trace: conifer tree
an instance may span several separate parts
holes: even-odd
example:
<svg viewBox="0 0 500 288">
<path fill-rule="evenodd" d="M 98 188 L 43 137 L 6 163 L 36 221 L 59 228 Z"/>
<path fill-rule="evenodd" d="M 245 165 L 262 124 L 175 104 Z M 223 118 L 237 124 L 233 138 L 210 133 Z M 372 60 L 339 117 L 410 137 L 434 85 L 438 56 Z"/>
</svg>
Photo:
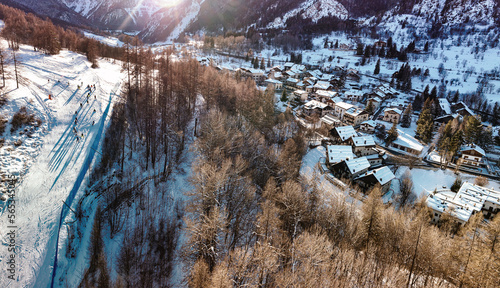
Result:
<svg viewBox="0 0 500 288">
<path fill-rule="evenodd" d="M 380 72 L 380 59 L 378 59 L 376 63 L 376 65 L 374 71 L 374 75 L 378 75 Z"/>
</svg>

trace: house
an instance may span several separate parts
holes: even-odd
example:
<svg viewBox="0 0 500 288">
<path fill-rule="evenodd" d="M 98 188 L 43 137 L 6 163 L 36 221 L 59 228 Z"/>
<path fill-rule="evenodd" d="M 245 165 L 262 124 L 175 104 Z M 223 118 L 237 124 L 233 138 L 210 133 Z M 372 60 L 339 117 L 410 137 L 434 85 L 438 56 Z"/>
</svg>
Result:
<svg viewBox="0 0 500 288">
<path fill-rule="evenodd" d="M 349 144 L 353 147 L 354 151 L 354 152 L 358 157 L 360 156 L 364 156 L 374 154 L 378 152 L 373 149 L 377 146 L 376 145 L 373 136 L 369 135 L 367 136 L 359 136 L 351 137 L 348 141 Z"/>
<path fill-rule="evenodd" d="M 402 112 L 400 109 L 396 108 L 386 108 L 384 111 L 384 113 L 383 120 L 389 122 L 395 123 L 398 124 L 400 120 Z"/>
<path fill-rule="evenodd" d="M 298 98 L 299 99 L 304 102 L 307 101 L 309 94 L 309 93 L 303 90 L 295 90 L 293 93 L 294 97 Z"/>
<path fill-rule="evenodd" d="M 500 211 L 500 192 L 492 189 L 486 188 L 468 182 L 464 182 L 457 193 L 455 193 L 449 190 L 443 190 L 431 193 L 427 196 L 426 201 L 427 206 L 431 208 L 433 213 L 432 223 L 439 223 L 442 214 L 446 212 L 454 218 L 459 225 L 464 225 L 470 218 L 474 214 L 481 212 L 486 219 L 490 219 Z"/>
<path fill-rule="evenodd" d="M 367 107 L 371 104 L 373 107 L 374 108 L 373 111 L 374 113 L 379 108 L 383 101 L 380 97 L 373 97 L 369 99 L 368 99 L 367 103 Z"/>
<path fill-rule="evenodd" d="M 290 62 L 286 62 L 284 65 L 284 69 L 282 70 L 288 70 L 292 68 L 295 64 L 296 63 Z"/>
<path fill-rule="evenodd" d="M 415 156 L 419 156 L 425 147 L 419 143 L 416 139 L 398 129 L 398 138 L 391 143 L 390 146 L 392 147 L 411 154 Z"/>
<path fill-rule="evenodd" d="M 276 90 L 281 90 L 283 87 L 283 83 L 280 81 L 273 79 L 268 79 L 264 81 L 264 82 L 266 86 L 270 85 Z"/>
<path fill-rule="evenodd" d="M 362 122 L 360 125 L 359 130 L 368 133 L 374 133 L 375 129 L 375 128 L 377 125 L 377 123 L 373 120 L 369 120 Z"/>
<path fill-rule="evenodd" d="M 334 99 L 337 95 L 338 94 L 337 92 L 321 90 L 319 90 L 315 92 L 317 100 L 326 103 L 328 99 L 329 100 Z"/>
<path fill-rule="evenodd" d="M 352 126 L 344 126 L 340 127 L 337 127 L 331 130 L 332 137 L 335 142 L 340 143 L 347 141 L 349 138 L 353 137 L 358 136 L 356 132 Z"/>
<path fill-rule="evenodd" d="M 281 72 L 277 71 L 273 71 L 271 70 L 268 75 L 268 78 L 272 79 L 281 80 L 283 79 L 283 74 Z"/>
<path fill-rule="evenodd" d="M 345 100 L 349 100 L 354 102 L 358 102 L 363 99 L 364 93 L 361 91 L 352 89 L 346 92 L 345 92 L 343 97 Z"/>
<path fill-rule="evenodd" d="M 473 166 L 478 167 L 482 165 L 483 164 L 482 159 L 482 157 L 486 156 L 486 154 L 484 150 L 480 147 L 474 144 L 469 144 L 471 145 L 465 145 L 460 148 L 460 152 L 461 156 L 459 160 L 461 164 L 464 164 Z"/>
<path fill-rule="evenodd" d="M 330 165 L 338 163 L 342 161 L 353 159 L 355 158 L 355 156 L 352 151 L 352 147 L 347 145 L 328 145 L 326 150 L 326 163 Z"/>
<path fill-rule="evenodd" d="M 298 83 L 300 82 L 300 80 L 293 78 L 287 78 L 285 81 L 285 85 L 290 86 L 288 87 L 296 88 Z"/>
<path fill-rule="evenodd" d="M 373 154 L 367 155 L 365 156 L 369 162 L 370 164 L 370 168 L 375 168 L 381 166 L 382 166 L 383 162 L 387 157 L 384 152 L 382 152 L 377 149 L 373 149 L 375 153 Z"/>
<path fill-rule="evenodd" d="M 347 110 L 354 107 L 354 105 L 343 102 L 340 102 L 335 104 L 335 113 L 339 118 L 339 119 L 343 120 L 344 115 Z"/>
<path fill-rule="evenodd" d="M 356 81 L 356 82 L 360 80 L 361 78 L 358 71 L 356 69 L 350 68 L 346 70 L 346 80 L 351 81 Z"/>
<path fill-rule="evenodd" d="M 387 46 L 387 43 L 383 41 L 380 40 L 373 43 L 374 47 L 378 48 L 382 48 Z"/>
<path fill-rule="evenodd" d="M 461 102 L 455 104 L 451 106 L 451 109 L 453 113 L 457 113 L 463 116 L 474 116 L 475 114 L 463 101 L 459 101 Z"/>
<path fill-rule="evenodd" d="M 385 99 L 392 98 L 400 93 L 390 86 L 386 84 L 384 84 L 377 86 L 374 90 L 374 92 L 378 94 L 376 95 L 383 96 L 380 98 Z"/>
<path fill-rule="evenodd" d="M 391 184 L 392 180 L 395 179 L 395 176 L 391 170 L 386 166 L 385 166 L 367 172 L 360 175 L 353 180 L 365 191 L 369 190 L 376 185 L 379 184 L 381 188 L 381 194 L 383 195 L 389 191 Z"/>
<path fill-rule="evenodd" d="M 314 91 L 323 90 L 328 91 L 326 90 L 331 90 L 333 88 L 331 84 L 329 82 L 325 81 L 319 81 L 315 83 L 313 87 Z"/>
<path fill-rule="evenodd" d="M 332 115 L 331 114 L 327 114 L 320 118 L 321 121 L 329 130 L 339 126 L 341 125 L 341 121 L 337 119 Z"/>
<path fill-rule="evenodd" d="M 346 124 L 354 126 L 358 126 L 359 125 L 363 122 L 367 120 L 368 120 L 369 114 L 365 111 L 361 109 L 356 107 L 353 107 L 349 109 L 343 114 L 343 120 Z"/>
<path fill-rule="evenodd" d="M 438 98 L 438 100 L 439 106 L 436 108 L 438 108 L 438 112 L 440 116 L 445 115 L 452 115 L 451 106 L 449 102 L 446 98 Z"/>
<path fill-rule="evenodd" d="M 356 158 L 342 161 L 338 163 L 331 165 L 331 170 L 337 178 L 344 178 L 353 179 L 362 174 L 367 172 L 370 166 L 370 164 L 366 157 L 359 157 L 361 158 Z"/>
<path fill-rule="evenodd" d="M 265 79 L 264 71 L 259 69 L 247 68 L 240 68 L 241 73 L 242 77 L 247 78 L 252 78 L 256 83 L 260 83 L 264 81 Z"/>
<path fill-rule="evenodd" d="M 315 114 L 321 117 L 328 113 L 328 112 L 333 110 L 333 108 L 324 103 L 322 103 L 316 100 L 312 100 L 303 105 L 305 106 L 303 108 L 303 113 L 308 116 L 311 116 Z"/>
</svg>

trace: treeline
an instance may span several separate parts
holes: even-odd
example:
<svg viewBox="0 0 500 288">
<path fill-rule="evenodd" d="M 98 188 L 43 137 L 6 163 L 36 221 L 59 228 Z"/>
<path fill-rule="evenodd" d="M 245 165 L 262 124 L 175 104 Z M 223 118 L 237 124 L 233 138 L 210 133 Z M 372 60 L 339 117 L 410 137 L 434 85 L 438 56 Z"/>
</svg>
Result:
<svg viewBox="0 0 500 288">
<path fill-rule="evenodd" d="M 95 65 L 97 56 L 108 57 L 118 59 L 122 54 L 122 48 L 108 46 L 97 41 L 86 37 L 76 29 L 65 29 L 55 25 L 49 20 L 43 20 L 36 16 L 30 13 L 26 13 L 18 9 L 13 8 L 0 4 L 0 19 L 4 20 L 5 26 L 2 31 L 2 36 L 8 40 L 10 48 L 17 50 L 20 44 L 26 44 L 31 45 L 36 49 L 52 55 L 57 54 L 64 48 L 72 51 L 86 54 L 89 60 Z"/>
</svg>

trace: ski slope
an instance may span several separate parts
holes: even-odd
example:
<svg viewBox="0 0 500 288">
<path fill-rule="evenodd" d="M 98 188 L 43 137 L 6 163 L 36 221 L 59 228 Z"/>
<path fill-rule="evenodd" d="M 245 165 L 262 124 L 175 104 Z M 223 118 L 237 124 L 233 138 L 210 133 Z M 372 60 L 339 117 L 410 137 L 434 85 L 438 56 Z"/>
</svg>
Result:
<svg viewBox="0 0 500 288">
<path fill-rule="evenodd" d="M 27 163 L 32 165 L 16 188 L 16 262 L 16 282 L 7 278 L 5 261 L 10 254 L 7 249 L 7 212 L 0 216 L 0 287 L 50 287 L 56 248 L 64 244 L 66 233 L 59 233 L 59 227 L 63 230 L 65 218 L 71 211 L 63 204 L 63 200 L 70 206 L 80 197 L 85 178 L 99 154 L 98 150 L 111 114 L 113 102 L 119 97 L 114 94 L 119 89 L 123 76 L 120 65 L 112 64 L 106 60 L 99 60 L 100 69 L 92 69 L 85 56 L 64 50 L 58 55 L 51 56 L 36 52 L 29 46 L 22 46 L 17 56 L 21 63 L 20 72 L 22 79 L 19 89 L 15 89 L 15 80 L 8 80 L 5 90 L 13 104 L 21 98 L 32 104 L 38 117 L 44 120 L 46 127 L 45 133 L 39 135 L 41 145 L 37 154 Z M 97 85 L 87 101 L 88 92 L 86 85 Z M 75 135 L 72 127 L 76 127 L 80 140 Z M 75 126 L 75 110 L 79 121 Z M 52 100 L 48 100 L 48 94 L 54 95 Z M 83 83 L 82 89 L 76 88 Z"/>
</svg>

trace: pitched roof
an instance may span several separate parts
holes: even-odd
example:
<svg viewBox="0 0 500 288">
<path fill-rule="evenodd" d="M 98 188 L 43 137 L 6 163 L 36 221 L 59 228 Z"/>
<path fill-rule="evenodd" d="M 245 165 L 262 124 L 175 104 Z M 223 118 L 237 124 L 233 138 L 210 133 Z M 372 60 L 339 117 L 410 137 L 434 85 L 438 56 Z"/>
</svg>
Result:
<svg viewBox="0 0 500 288">
<path fill-rule="evenodd" d="M 323 109 L 327 107 L 328 105 L 324 103 L 320 102 L 316 100 L 312 100 L 303 105 L 305 109 L 314 109 L 318 108 L 319 109 Z"/>
<path fill-rule="evenodd" d="M 334 128 L 340 137 L 342 141 L 345 141 L 354 136 L 357 136 L 357 134 L 353 127 L 351 126 L 340 126 L 342 127 L 338 127 Z"/>
<path fill-rule="evenodd" d="M 361 123 L 362 126 L 364 124 L 375 128 L 377 125 L 377 123 L 373 120 L 367 120 Z"/>
<path fill-rule="evenodd" d="M 375 146 L 375 142 L 373 136 L 369 135 L 368 136 L 364 136 L 352 137 L 351 139 L 354 146 L 359 147 L 371 146 Z"/>
<path fill-rule="evenodd" d="M 400 115 L 402 114 L 402 111 L 400 109 L 396 108 L 387 108 L 384 110 L 384 114 L 386 112 L 392 112 L 396 113 Z"/>
<path fill-rule="evenodd" d="M 382 185 L 386 184 L 387 183 L 395 178 L 395 176 L 391 170 L 386 166 L 385 166 L 367 172 L 363 174 L 356 178 L 357 179 L 363 178 L 368 176 L 373 175 L 378 182 Z"/>
<path fill-rule="evenodd" d="M 477 145 L 473 144 L 469 144 L 471 145 L 463 145 L 460 150 L 462 152 L 467 151 L 471 151 L 471 150 L 475 151 L 479 153 L 483 156 L 485 156 L 486 155 L 484 149 L 483 149 Z"/>
<path fill-rule="evenodd" d="M 352 152 L 352 147 L 347 145 L 328 145 L 327 148 L 327 155 L 329 163 L 337 163 L 346 160 L 353 159 L 356 157 L 355 156 Z"/>
<path fill-rule="evenodd" d="M 346 110 L 351 108 L 355 106 L 353 105 L 348 103 L 342 102 L 338 102 L 340 103 L 336 103 L 336 107 L 337 106 L 341 108 Z"/>
<path fill-rule="evenodd" d="M 370 166 L 370 164 L 366 157 L 362 157 L 353 159 L 349 160 L 346 160 L 345 162 L 351 174 L 358 173 L 358 172 L 369 168 Z"/>
<path fill-rule="evenodd" d="M 443 110 L 445 114 L 452 114 L 451 109 L 449 101 L 445 98 L 440 98 L 438 99 L 440 107 Z"/>
</svg>

